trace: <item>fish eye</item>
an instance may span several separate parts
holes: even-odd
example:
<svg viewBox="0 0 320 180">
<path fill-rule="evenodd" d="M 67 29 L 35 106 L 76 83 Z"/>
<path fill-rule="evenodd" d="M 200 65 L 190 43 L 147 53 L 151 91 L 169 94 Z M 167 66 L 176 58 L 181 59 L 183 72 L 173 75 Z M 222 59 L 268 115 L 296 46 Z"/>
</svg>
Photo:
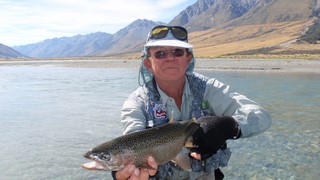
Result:
<svg viewBox="0 0 320 180">
<path fill-rule="evenodd" d="M 111 159 L 111 157 L 109 153 L 105 154 L 107 153 L 102 153 L 98 155 L 99 159 L 103 160 L 104 161 L 110 161 Z"/>
</svg>

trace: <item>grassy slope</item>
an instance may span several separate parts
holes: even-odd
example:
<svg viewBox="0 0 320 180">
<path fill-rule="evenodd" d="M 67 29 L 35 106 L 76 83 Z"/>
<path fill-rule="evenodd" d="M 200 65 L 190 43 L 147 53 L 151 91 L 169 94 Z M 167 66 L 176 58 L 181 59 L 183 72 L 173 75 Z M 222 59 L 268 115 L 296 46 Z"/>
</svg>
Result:
<svg viewBox="0 0 320 180">
<path fill-rule="evenodd" d="M 252 50 L 269 47 L 276 47 L 273 53 L 271 50 L 269 53 L 272 54 L 277 51 L 278 56 L 282 52 L 288 52 L 288 49 L 292 50 L 290 54 L 295 54 L 294 50 L 295 51 L 301 54 L 301 50 L 309 50 L 310 48 L 316 50 L 320 50 L 320 46 L 319 45 L 288 43 L 287 42 L 293 41 L 300 37 L 302 32 L 304 32 L 306 27 L 312 22 L 310 21 L 297 21 L 293 22 L 277 23 L 262 25 L 251 25 L 236 27 L 232 27 L 225 29 L 211 29 L 204 31 L 190 33 L 190 43 L 194 45 L 194 50 L 195 54 L 199 57 L 215 57 L 224 55 L 229 54 L 236 54 L 239 52 Z"/>
</svg>

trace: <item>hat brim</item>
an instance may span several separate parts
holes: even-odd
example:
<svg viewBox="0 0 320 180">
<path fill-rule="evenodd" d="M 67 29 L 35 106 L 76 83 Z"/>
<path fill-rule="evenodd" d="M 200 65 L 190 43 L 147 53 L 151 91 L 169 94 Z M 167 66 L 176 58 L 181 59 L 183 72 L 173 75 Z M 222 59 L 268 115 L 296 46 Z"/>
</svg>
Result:
<svg viewBox="0 0 320 180">
<path fill-rule="evenodd" d="M 179 40 L 158 40 L 154 41 L 150 41 L 146 43 L 145 47 L 162 46 L 168 46 L 179 47 L 186 48 L 190 48 L 194 47 L 190 44 Z"/>
</svg>

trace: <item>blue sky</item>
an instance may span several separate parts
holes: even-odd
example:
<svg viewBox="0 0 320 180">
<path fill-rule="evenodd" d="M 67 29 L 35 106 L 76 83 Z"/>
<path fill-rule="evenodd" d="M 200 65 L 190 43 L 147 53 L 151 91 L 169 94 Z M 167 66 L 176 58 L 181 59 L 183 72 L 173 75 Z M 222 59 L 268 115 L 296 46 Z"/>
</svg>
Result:
<svg viewBox="0 0 320 180">
<path fill-rule="evenodd" d="M 171 20 L 183 10 L 197 1 L 195 0 L 0 0 L 0 43 L 9 46 L 31 44 L 47 39 L 66 36 L 68 37 L 80 34 L 87 34 L 99 31 L 113 34 L 128 25 L 132 22 L 138 19 L 147 19 L 155 21 L 161 21 L 167 23 Z"/>
</svg>

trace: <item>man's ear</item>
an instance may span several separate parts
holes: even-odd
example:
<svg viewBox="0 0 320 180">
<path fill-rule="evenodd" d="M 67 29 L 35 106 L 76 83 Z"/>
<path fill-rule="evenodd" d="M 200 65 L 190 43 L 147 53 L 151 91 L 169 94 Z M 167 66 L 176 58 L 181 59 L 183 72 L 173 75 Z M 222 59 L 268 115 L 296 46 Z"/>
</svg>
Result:
<svg viewBox="0 0 320 180">
<path fill-rule="evenodd" d="M 146 58 L 143 62 L 145 67 L 151 72 L 150 69 L 151 71 L 151 63 L 149 59 L 150 58 Z"/>
<path fill-rule="evenodd" d="M 189 64 L 190 63 L 193 57 L 193 54 L 190 52 L 188 52 L 187 56 Z"/>
</svg>

